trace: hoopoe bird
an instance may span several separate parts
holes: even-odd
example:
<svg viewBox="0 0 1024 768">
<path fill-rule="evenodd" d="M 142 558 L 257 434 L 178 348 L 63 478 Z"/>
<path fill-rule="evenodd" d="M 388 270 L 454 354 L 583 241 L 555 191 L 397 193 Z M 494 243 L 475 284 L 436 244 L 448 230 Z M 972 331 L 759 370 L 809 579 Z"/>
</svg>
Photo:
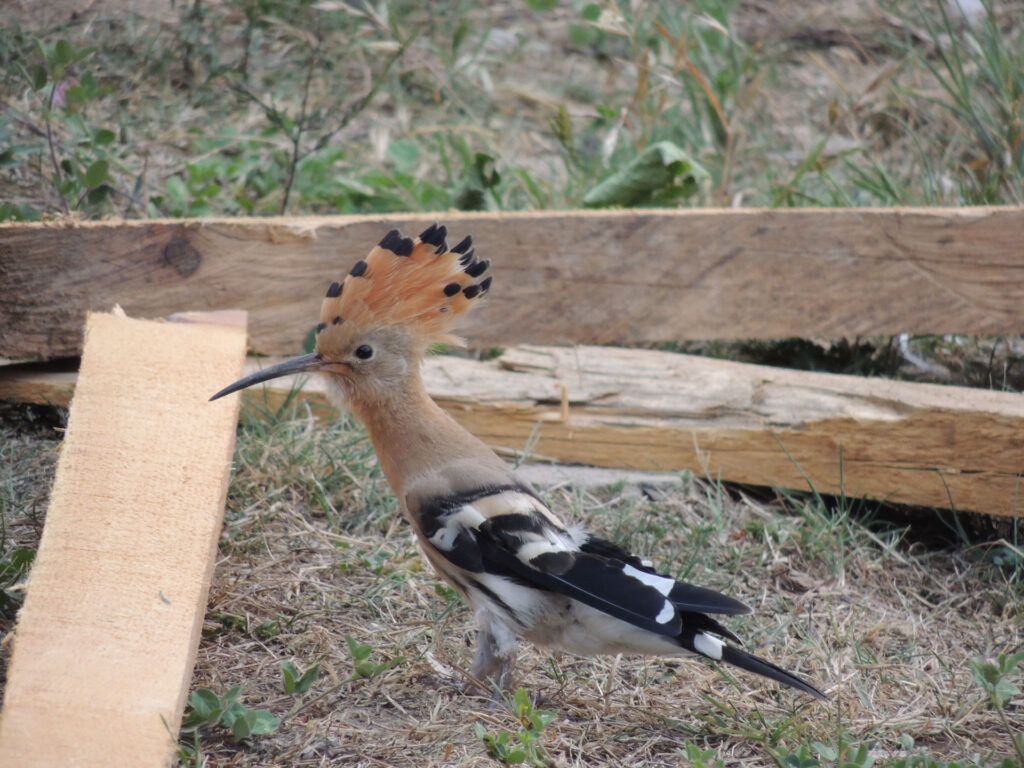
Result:
<svg viewBox="0 0 1024 768">
<path fill-rule="evenodd" d="M 715 617 L 750 613 L 746 604 L 711 590 L 679 581 L 657 571 L 653 564 L 575 524 L 565 524 L 523 480 L 483 442 L 463 428 L 428 396 L 419 369 L 429 344 L 459 342 L 449 333 L 455 320 L 491 290 L 490 260 L 477 258 L 470 236 L 449 248 L 446 227 L 433 224 L 413 240 L 392 229 L 344 278 L 328 287 L 316 331 L 315 351 L 249 375 L 214 395 L 212 400 L 283 375 L 310 372 L 326 374 L 334 398 L 365 424 L 383 472 L 432 567 L 471 605 L 479 630 L 471 677 L 504 688 L 513 662 L 518 636 L 543 647 L 579 655 L 610 654 L 693 654 L 750 671 L 822 699 L 822 691 L 784 669 L 737 647 L 740 639 Z"/>
</svg>

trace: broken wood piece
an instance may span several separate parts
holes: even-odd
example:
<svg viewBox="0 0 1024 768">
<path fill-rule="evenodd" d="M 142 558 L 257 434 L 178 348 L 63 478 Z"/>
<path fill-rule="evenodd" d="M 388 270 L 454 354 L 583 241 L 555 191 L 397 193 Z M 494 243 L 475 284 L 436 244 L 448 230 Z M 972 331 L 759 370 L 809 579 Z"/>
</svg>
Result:
<svg viewBox="0 0 1024 768">
<path fill-rule="evenodd" d="M 476 348 L 522 344 L 625 344 L 693 339 L 827 337 L 938 333 L 989 334 L 1024 333 L 1024 283 L 1018 251 L 1024 236 L 1024 209 L 973 207 L 954 209 L 644 210 L 444 214 L 443 221 L 453 235 L 472 234 L 480 255 L 493 261 L 494 288 L 463 332 Z M 44 359 L 80 354 L 83 315 L 121 300 L 128 314 L 166 315 L 185 305 L 202 309 L 249 308 L 252 351 L 264 354 L 295 355 L 318 318 L 322 294 L 394 226 L 414 235 L 433 221 L 436 215 L 398 215 L 74 222 L 74 227 L 53 222 L 0 224 L 0 329 L 0 357 Z"/>
<path fill-rule="evenodd" d="M 594 347 L 562 348 L 523 347 L 510 350 L 493 364 L 522 376 L 566 383 L 570 393 L 570 420 L 549 417 L 557 408 L 557 398 L 512 397 L 504 404 L 496 402 L 497 391 L 490 389 L 488 407 L 470 407 L 463 392 L 430 389 L 458 420 L 489 443 L 521 447 L 532 434 L 536 453 L 559 460 L 636 469 L 671 470 L 688 469 L 713 479 L 879 499 L 901 503 L 1012 516 L 1024 507 L 1024 397 L 1020 394 L 784 369 L 668 353 Z"/>
<path fill-rule="evenodd" d="M 676 471 L 687 469 L 712 479 L 876 498 L 901 503 L 1012 515 L 1024 501 L 1024 398 L 1017 394 L 781 369 L 664 352 L 598 347 L 522 347 L 508 350 L 498 359 L 483 363 L 452 356 L 429 357 L 423 369 L 427 389 L 459 422 L 503 453 L 521 452 L 530 444 L 532 458 L 641 470 Z M 35 399 L 58 399 L 69 381 L 49 373 L 33 385 L 10 382 L 0 370 L 0 397 L 35 392 Z M 297 382 L 294 378 L 277 380 L 242 393 L 249 401 L 271 409 L 280 408 Z M 329 408 L 323 380 L 308 376 L 301 395 L 318 407 Z M 246 374 L 275 361 L 248 361 Z"/>
<path fill-rule="evenodd" d="M 238 406 L 237 400 L 207 403 L 210 392 L 241 374 L 245 348 L 245 316 L 230 325 L 135 320 L 113 314 L 89 315 L 86 342 L 41 542 L 28 580 L 25 602 L 19 613 L 0 722 L 0 766 L 101 766 L 113 762 L 140 767 L 170 765 L 192 673 L 213 567 L 231 465 Z M 56 397 L 64 398 L 67 388 L 60 385 Z"/>
</svg>

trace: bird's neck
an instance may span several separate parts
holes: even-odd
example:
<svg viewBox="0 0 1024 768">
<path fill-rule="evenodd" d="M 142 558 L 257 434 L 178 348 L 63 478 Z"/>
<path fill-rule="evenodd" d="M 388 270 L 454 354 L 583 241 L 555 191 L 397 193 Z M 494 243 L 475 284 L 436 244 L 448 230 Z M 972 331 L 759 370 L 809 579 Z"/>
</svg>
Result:
<svg viewBox="0 0 1024 768">
<path fill-rule="evenodd" d="M 397 386 L 389 387 L 386 392 L 375 392 L 371 398 L 356 392 L 350 394 L 349 406 L 354 414 L 366 427 L 383 471 L 392 489 L 402 499 L 406 488 L 421 477 L 462 459 L 493 456 L 492 450 L 462 427 L 429 396 L 417 370 L 404 377 Z"/>
</svg>

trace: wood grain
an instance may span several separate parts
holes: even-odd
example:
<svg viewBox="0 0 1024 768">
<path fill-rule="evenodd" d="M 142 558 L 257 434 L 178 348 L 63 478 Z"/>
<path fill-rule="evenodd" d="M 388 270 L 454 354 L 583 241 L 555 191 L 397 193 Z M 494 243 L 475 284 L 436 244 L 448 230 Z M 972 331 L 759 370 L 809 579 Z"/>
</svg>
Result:
<svg viewBox="0 0 1024 768">
<path fill-rule="evenodd" d="M 903 503 L 1011 515 L 1024 507 L 1024 397 L 1015 394 L 779 369 L 662 352 L 594 347 L 563 348 L 523 347 L 509 350 L 496 360 L 484 363 L 449 356 L 429 358 L 423 370 L 429 392 L 461 423 L 503 454 L 518 453 L 531 443 L 531 457 L 600 466 L 663 471 L 690 470 L 707 477 L 752 484 L 861 496 Z M 0 397 L 31 394 L 36 401 L 59 400 L 72 384 L 67 374 L 42 374 L 32 382 L 25 373 L 18 384 L 0 372 Z M 289 395 L 295 380 L 282 379 L 244 393 L 249 400 L 277 409 Z M 305 380 L 304 397 L 330 413 L 323 382 L 315 377 Z M 563 386 L 567 397 L 568 419 L 563 418 Z M 250 359 L 247 371 L 260 364 Z"/>
<path fill-rule="evenodd" d="M 617 344 L 696 339 L 864 336 L 903 333 L 1024 333 L 1024 208 L 965 208 L 961 209 L 893 209 L 598 211 L 413 215 L 347 217 L 25 224 L 0 225 L 0 357 L 45 359 L 79 354 L 84 313 L 120 302 L 130 314 L 160 315 L 183 309 L 243 308 L 249 311 L 252 350 L 268 355 L 300 352 L 305 335 L 317 319 L 320 300 L 331 280 L 341 277 L 392 226 L 414 234 L 437 217 L 447 224 L 452 238 L 473 234 L 479 254 L 494 260 L 494 290 L 463 331 L 475 347 L 536 343 Z"/>
<path fill-rule="evenodd" d="M 171 763 L 200 635 L 231 464 L 238 405 L 237 398 L 208 404 L 209 390 L 241 373 L 245 343 L 245 325 L 152 322 L 97 314 L 89 316 L 86 344 L 41 542 L 28 581 L 25 603 L 19 612 L 0 722 L 0 766 L 165 766 Z"/>
</svg>

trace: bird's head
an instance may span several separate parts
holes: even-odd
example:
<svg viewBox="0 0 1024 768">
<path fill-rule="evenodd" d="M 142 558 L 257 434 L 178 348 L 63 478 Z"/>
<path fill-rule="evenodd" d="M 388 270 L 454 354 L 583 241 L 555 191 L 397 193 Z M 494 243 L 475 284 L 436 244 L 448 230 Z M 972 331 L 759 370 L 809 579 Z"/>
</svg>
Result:
<svg viewBox="0 0 1024 768">
<path fill-rule="evenodd" d="M 342 282 L 332 282 L 322 303 L 320 321 L 316 327 L 316 347 L 313 353 L 293 358 L 243 378 L 212 396 L 212 400 L 259 383 L 290 374 L 309 372 L 327 373 L 345 396 L 376 401 L 417 368 L 427 347 L 434 342 L 461 343 L 449 331 L 457 318 L 490 289 L 489 260 L 477 260 L 470 236 L 449 249 L 445 227 L 434 224 L 414 239 L 403 236 L 392 229 L 366 257 L 355 264 Z"/>
</svg>

